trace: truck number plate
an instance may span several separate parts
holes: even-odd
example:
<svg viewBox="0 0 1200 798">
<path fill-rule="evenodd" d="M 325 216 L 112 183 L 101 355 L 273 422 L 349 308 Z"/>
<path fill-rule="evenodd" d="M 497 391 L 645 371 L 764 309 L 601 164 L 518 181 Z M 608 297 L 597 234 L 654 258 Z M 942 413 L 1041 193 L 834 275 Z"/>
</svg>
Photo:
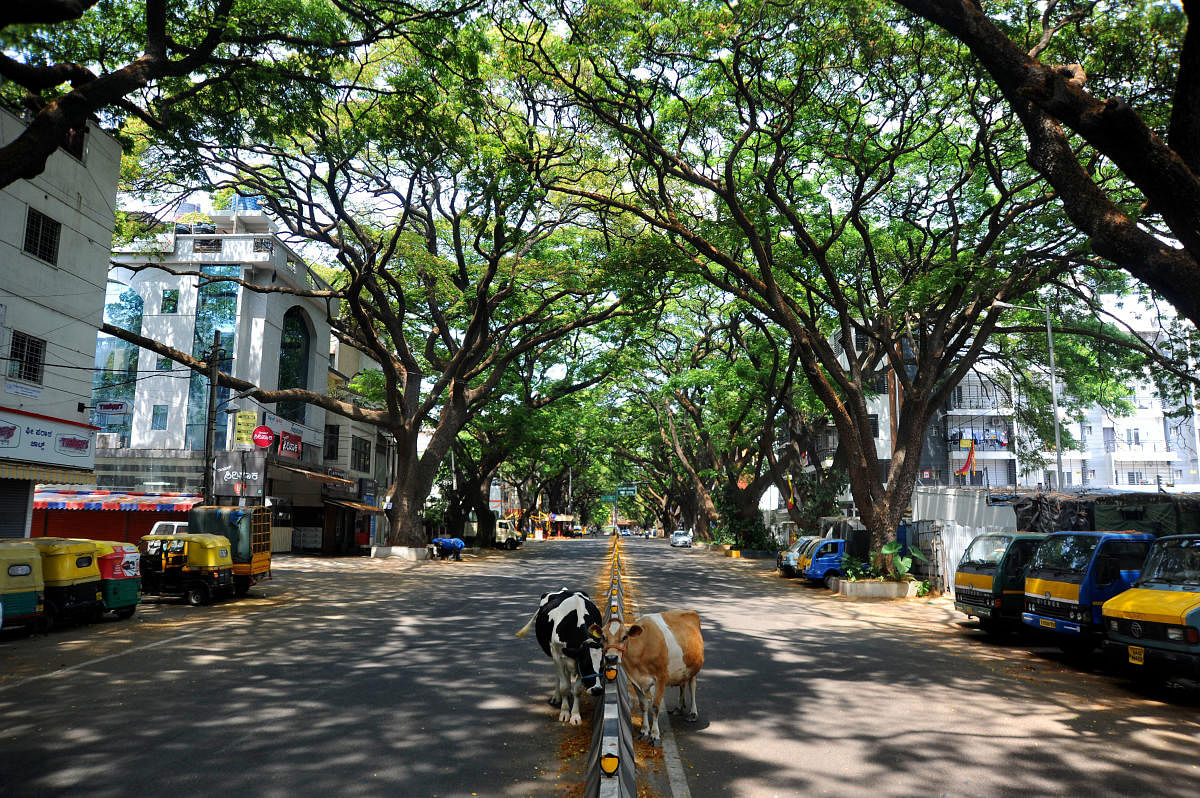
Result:
<svg viewBox="0 0 1200 798">
<path fill-rule="evenodd" d="M 1039 623 L 1041 626 L 1053 629 L 1055 628 L 1055 621 L 1051 619 L 1039 619 Z"/>
<path fill-rule="evenodd" d="M 1144 648 L 1140 646 L 1134 646 L 1130 645 L 1128 648 L 1128 656 L 1130 664 L 1144 665 Z"/>
</svg>

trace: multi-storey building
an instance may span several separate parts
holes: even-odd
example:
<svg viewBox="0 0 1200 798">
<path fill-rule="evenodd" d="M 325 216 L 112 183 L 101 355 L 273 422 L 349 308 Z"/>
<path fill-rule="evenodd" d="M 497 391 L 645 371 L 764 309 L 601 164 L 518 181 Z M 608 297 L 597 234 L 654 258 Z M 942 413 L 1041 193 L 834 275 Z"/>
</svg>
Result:
<svg viewBox="0 0 1200 798">
<path fill-rule="evenodd" d="M 114 207 L 121 152 L 119 144 L 90 122 L 85 128 L 71 131 L 37 178 L 19 181 L 0 191 L 0 352 L 4 356 L 3 394 L 0 400 L 0 537 L 28 535 L 35 483 L 91 483 L 95 448 L 95 429 L 89 422 L 92 356 L 103 303 L 105 279 L 114 226 Z M 25 129 L 23 120 L 0 109 L 0 144 L 9 142 Z"/>
<path fill-rule="evenodd" d="M 263 404 L 223 387 L 216 388 L 216 424 L 208 428 L 210 386 L 207 377 L 114 336 L 101 334 L 94 346 L 96 374 L 93 421 L 100 430 L 95 472 L 99 487 L 128 490 L 195 491 L 203 486 L 206 469 L 213 469 L 213 501 L 221 503 L 265 503 L 274 507 L 275 547 L 320 550 L 327 553 L 356 553 L 371 516 L 377 515 L 376 433 L 362 433 L 369 443 L 365 454 L 350 441 L 348 462 L 326 455 L 330 427 L 340 427 L 322 408 L 301 402 Z M 307 289 L 328 287 L 276 233 L 272 224 L 253 202 L 242 201 L 228 211 L 204 215 L 190 209 L 167 231 L 114 254 L 104 309 L 106 321 L 204 360 L 215 345 L 222 371 L 267 390 L 297 388 L 323 392 L 329 387 L 331 365 L 328 300 L 275 291 L 256 291 L 253 287 Z M 205 462 L 206 435 L 211 435 L 214 462 Z"/>
<path fill-rule="evenodd" d="M 1194 399 L 1181 408 L 1166 408 L 1148 379 L 1133 386 L 1127 399 L 1131 412 L 1116 417 L 1097 406 L 1087 409 L 1079 422 L 1060 411 L 1061 426 L 1079 445 L 1062 450 L 1063 488 L 1200 485 L 1200 426 L 1196 421 Z M 933 415 L 926 435 L 917 480 L 919 484 L 1033 487 L 1057 488 L 1058 457 L 1050 446 L 1042 454 L 1042 462 L 1032 465 L 1019 459 L 1013 443 L 1018 432 L 1014 409 L 1014 388 L 1009 379 L 976 371 L 956 387 L 950 400 Z M 1132 331 L 1153 346 L 1162 332 L 1158 314 L 1137 298 L 1108 297 L 1104 306 Z M 881 468 L 887 468 L 891 444 L 891 411 L 895 403 L 894 380 L 881 379 L 868 405 Z M 829 465 L 837 442 L 836 432 L 830 427 L 827 453 Z"/>
</svg>

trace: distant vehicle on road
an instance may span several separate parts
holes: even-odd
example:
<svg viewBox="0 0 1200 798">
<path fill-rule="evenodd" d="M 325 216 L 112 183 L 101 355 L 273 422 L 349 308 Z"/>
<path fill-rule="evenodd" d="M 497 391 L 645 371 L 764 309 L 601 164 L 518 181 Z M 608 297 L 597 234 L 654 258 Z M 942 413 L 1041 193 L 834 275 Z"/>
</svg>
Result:
<svg viewBox="0 0 1200 798">
<path fill-rule="evenodd" d="M 495 546 L 510 550 L 514 550 L 523 544 L 525 537 L 523 533 L 517 529 L 515 525 L 511 520 L 503 519 L 496 520 L 495 541 Z"/>
<path fill-rule="evenodd" d="M 671 534 L 670 545 L 673 547 L 691 547 L 693 543 L 693 534 L 691 530 L 678 530 Z"/>
</svg>

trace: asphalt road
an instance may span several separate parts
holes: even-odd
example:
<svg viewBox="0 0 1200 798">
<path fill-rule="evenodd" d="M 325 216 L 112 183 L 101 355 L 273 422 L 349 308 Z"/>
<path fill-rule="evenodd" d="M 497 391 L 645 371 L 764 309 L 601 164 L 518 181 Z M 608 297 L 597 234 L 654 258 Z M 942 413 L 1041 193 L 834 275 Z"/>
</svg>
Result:
<svg viewBox="0 0 1200 798">
<path fill-rule="evenodd" d="M 276 577 L 245 600 L 202 608 L 150 602 L 133 618 L 27 638 L 0 634 L 0 796 L 550 796 L 579 797 L 587 729 L 564 729 L 548 704 L 552 667 L 533 639 L 512 637 L 534 611 L 540 593 L 566 585 L 595 591 L 608 541 L 527 542 L 518 552 L 487 552 L 458 561 L 417 564 L 359 559 L 277 558 Z M 698 689 L 699 723 L 672 722 L 691 796 L 896 795 L 1195 795 L 1200 780 L 1198 701 L 1192 692 L 1141 687 L 1106 671 L 1079 669 L 1051 650 L 1017 640 L 997 644 L 986 639 L 945 601 L 855 602 L 774 574 L 765 561 L 736 561 L 702 550 L 671 549 L 661 540 L 626 539 L 627 584 L 641 611 L 690 607 L 702 613 L 707 659 Z M 669 796 L 661 753 L 639 746 L 639 761 L 652 795 Z"/>
</svg>

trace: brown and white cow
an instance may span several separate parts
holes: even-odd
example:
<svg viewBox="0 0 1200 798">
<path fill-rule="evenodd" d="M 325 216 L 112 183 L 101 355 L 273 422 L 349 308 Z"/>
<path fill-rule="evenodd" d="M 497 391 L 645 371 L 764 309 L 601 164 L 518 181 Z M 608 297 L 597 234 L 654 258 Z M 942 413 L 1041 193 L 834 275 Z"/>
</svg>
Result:
<svg viewBox="0 0 1200 798">
<path fill-rule="evenodd" d="M 605 661 L 610 664 L 619 661 L 639 695 L 642 711 L 642 738 L 648 738 L 654 746 L 661 745 L 659 717 L 666 689 L 670 686 L 680 687 L 680 712 L 689 722 L 698 719 L 696 700 L 696 675 L 705 663 L 699 613 L 688 610 L 674 610 L 642 616 L 628 627 L 614 619 L 603 626 Z"/>
</svg>

